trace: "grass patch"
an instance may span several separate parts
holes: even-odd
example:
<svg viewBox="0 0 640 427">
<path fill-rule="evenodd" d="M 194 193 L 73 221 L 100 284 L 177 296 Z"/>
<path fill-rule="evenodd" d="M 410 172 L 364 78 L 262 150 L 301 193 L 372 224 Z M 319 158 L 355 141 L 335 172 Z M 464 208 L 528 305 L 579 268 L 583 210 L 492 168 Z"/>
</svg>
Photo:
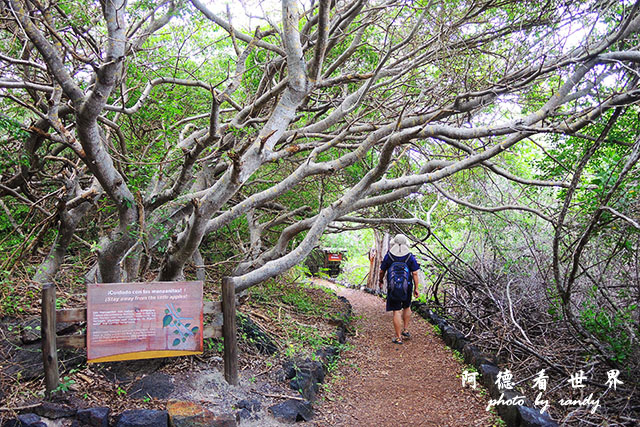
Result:
<svg viewBox="0 0 640 427">
<path fill-rule="evenodd" d="M 336 326 L 344 314 L 345 307 L 332 290 L 314 284 L 291 279 L 285 276 L 267 281 L 264 285 L 250 289 L 248 293 L 249 297 L 245 305 L 245 313 L 277 340 L 282 354 L 287 357 L 310 356 L 317 350 L 329 346 L 337 346 Z"/>
</svg>

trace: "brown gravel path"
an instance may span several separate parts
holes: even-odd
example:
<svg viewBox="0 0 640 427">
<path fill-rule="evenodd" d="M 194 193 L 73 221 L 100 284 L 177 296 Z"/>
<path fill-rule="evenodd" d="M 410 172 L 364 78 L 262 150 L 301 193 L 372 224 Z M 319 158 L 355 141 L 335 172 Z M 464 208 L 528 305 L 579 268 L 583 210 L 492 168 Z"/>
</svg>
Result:
<svg viewBox="0 0 640 427">
<path fill-rule="evenodd" d="M 316 405 L 316 426 L 493 426 L 496 419 L 491 413 L 484 411 L 488 400 L 478 392 L 461 386 L 460 375 L 464 368 L 453 357 L 451 352 L 434 332 L 427 321 L 414 314 L 409 327 L 412 337 L 402 345 L 392 344 L 393 330 L 391 313 L 385 312 L 385 303 L 381 298 L 359 291 L 337 287 L 326 281 L 318 279 L 317 283 L 334 288 L 351 302 L 354 311 L 356 335 L 348 337 L 352 349 L 342 354 L 344 362 L 333 377 L 326 379 L 332 382 L 330 389 Z"/>
</svg>

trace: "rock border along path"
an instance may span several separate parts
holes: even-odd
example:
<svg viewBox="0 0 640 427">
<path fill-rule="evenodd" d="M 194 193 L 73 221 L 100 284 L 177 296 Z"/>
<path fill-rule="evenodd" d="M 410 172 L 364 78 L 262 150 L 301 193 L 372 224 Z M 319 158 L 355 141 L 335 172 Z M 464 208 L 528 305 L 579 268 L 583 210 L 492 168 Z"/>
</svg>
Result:
<svg viewBox="0 0 640 427">
<path fill-rule="evenodd" d="M 343 363 L 323 403 L 317 402 L 315 425 L 348 426 L 490 426 L 496 424 L 498 417 L 484 410 L 488 403 L 488 396 L 482 396 L 478 391 L 462 387 L 461 374 L 464 368 L 452 355 L 427 321 L 413 313 L 409 329 L 413 338 L 402 345 L 392 344 L 393 331 L 391 313 L 385 312 L 385 302 L 378 297 L 356 290 L 338 287 L 327 281 L 316 279 L 316 283 L 334 289 L 339 295 L 347 298 L 352 305 L 355 318 L 352 325 L 357 334 L 350 337 L 351 350 L 342 353 Z"/>
</svg>

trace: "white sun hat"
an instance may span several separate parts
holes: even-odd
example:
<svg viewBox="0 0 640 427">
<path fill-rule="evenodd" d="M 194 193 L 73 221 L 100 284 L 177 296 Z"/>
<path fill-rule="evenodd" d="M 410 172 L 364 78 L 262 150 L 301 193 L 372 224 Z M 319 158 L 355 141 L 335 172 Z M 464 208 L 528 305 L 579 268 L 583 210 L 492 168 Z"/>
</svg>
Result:
<svg viewBox="0 0 640 427">
<path fill-rule="evenodd" d="M 393 255 L 397 257 L 402 257 L 406 256 L 409 252 L 409 248 L 407 245 L 407 238 L 401 234 L 397 234 L 390 243 L 390 247 L 389 252 Z"/>
</svg>

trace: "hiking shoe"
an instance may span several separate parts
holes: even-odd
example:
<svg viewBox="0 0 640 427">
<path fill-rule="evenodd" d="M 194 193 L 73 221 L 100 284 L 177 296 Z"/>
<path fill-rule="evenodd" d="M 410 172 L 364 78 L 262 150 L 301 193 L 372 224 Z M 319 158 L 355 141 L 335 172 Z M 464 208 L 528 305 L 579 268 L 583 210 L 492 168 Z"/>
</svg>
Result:
<svg viewBox="0 0 640 427">
<path fill-rule="evenodd" d="M 392 341 L 392 343 L 397 344 L 403 344 L 403 343 L 400 339 L 396 338 L 395 337 Z"/>
<path fill-rule="evenodd" d="M 408 331 L 404 331 L 400 334 L 407 339 L 410 339 L 411 337 L 410 333 Z"/>
</svg>

